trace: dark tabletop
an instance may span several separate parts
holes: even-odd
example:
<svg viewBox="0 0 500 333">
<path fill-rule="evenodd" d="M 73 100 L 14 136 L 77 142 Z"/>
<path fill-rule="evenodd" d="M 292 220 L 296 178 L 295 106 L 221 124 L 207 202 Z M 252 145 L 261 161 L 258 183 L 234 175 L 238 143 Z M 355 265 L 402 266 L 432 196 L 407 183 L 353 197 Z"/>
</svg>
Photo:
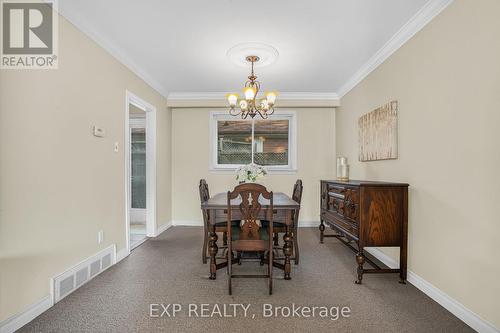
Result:
<svg viewBox="0 0 500 333">
<path fill-rule="evenodd" d="M 343 185 L 364 186 L 379 186 L 384 187 L 382 186 L 391 187 L 407 187 L 410 185 L 406 183 L 387 182 L 381 181 L 377 181 L 355 180 L 342 181 L 338 180 L 321 180 L 324 182 L 334 183 L 336 184 Z"/>
<path fill-rule="evenodd" d="M 273 199 L 274 209 L 293 209 L 300 208 L 300 205 L 295 201 L 290 198 L 287 194 L 280 192 L 274 192 L 273 195 Z M 220 209 L 227 208 L 227 193 L 218 193 L 210 198 L 209 200 L 202 203 L 201 206 L 202 209 Z M 231 201 L 231 207 L 237 208 L 241 202 L 241 198 L 236 198 Z M 269 200 L 260 197 L 259 200 L 260 204 L 265 208 L 269 205 Z"/>
</svg>

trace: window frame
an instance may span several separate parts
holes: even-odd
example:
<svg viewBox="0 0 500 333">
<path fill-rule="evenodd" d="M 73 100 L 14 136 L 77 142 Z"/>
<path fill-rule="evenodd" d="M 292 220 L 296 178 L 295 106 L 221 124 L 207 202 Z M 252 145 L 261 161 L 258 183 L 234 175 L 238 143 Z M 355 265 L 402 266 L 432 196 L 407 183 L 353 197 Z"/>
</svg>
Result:
<svg viewBox="0 0 500 333">
<path fill-rule="evenodd" d="M 284 165 L 264 166 L 269 173 L 282 173 L 284 174 L 297 172 L 297 137 L 296 116 L 296 112 L 292 110 L 275 110 L 274 114 L 268 117 L 269 120 L 289 120 L 288 137 L 288 164 Z M 218 150 L 218 131 L 217 122 L 226 120 L 237 121 L 248 121 L 252 119 L 242 119 L 238 116 L 231 116 L 227 110 L 223 111 L 210 111 L 210 136 L 209 140 L 210 152 L 210 157 L 209 170 L 213 172 L 233 172 L 243 164 L 218 164 L 218 158 L 217 154 Z M 252 159 L 253 161 L 254 147 L 253 134 L 254 128 L 252 124 Z"/>
</svg>

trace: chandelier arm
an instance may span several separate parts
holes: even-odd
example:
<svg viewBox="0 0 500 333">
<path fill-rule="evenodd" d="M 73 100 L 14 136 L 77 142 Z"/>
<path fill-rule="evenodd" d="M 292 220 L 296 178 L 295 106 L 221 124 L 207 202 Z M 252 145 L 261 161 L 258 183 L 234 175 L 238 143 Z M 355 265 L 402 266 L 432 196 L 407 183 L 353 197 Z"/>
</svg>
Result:
<svg viewBox="0 0 500 333">
<path fill-rule="evenodd" d="M 242 111 L 240 110 L 242 109 L 230 108 L 229 113 L 230 111 L 230 115 L 235 116 L 239 115 Z"/>
<path fill-rule="evenodd" d="M 262 117 L 260 118 L 267 119 L 263 116 L 265 115 L 263 114 L 261 109 L 260 108 L 256 108 L 256 113 L 257 113 Z"/>
</svg>

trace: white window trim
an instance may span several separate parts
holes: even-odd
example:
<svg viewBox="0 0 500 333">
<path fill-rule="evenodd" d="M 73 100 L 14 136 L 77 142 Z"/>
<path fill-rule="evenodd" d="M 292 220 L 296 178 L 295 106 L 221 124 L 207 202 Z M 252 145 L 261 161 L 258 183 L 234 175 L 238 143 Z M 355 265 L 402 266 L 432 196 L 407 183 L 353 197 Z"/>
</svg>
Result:
<svg viewBox="0 0 500 333">
<path fill-rule="evenodd" d="M 297 172 L 297 135 L 296 112 L 292 110 L 276 110 L 273 115 L 269 116 L 269 120 L 278 119 L 289 119 L 289 148 L 288 152 L 289 156 L 289 165 L 285 166 L 264 166 L 269 173 L 278 174 L 292 174 Z M 234 165 L 226 164 L 222 165 L 217 163 L 217 121 L 222 120 L 230 120 L 234 121 L 241 120 L 241 118 L 229 115 L 228 110 L 222 111 L 211 111 L 209 123 L 210 128 L 209 131 L 210 135 L 209 140 L 209 171 L 219 173 L 233 173 L 240 165 Z M 253 143 L 252 145 L 252 153 L 253 151 Z"/>
</svg>

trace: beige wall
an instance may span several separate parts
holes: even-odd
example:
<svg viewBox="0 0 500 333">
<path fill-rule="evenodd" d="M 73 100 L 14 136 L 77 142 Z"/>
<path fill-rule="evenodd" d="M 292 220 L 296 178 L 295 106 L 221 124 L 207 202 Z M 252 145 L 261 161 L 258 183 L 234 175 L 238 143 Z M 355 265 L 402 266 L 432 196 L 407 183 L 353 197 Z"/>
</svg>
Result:
<svg viewBox="0 0 500 333">
<path fill-rule="evenodd" d="M 172 109 L 172 133 L 173 137 L 172 158 L 172 220 L 178 224 L 195 224 L 202 225 L 198 188 L 199 179 L 203 178 L 207 179 L 211 194 L 227 191 L 237 185 L 234 172 L 217 173 L 209 171 L 209 148 L 210 142 L 209 135 L 210 111 L 215 109 L 203 108 L 197 109 Z M 301 178 L 304 184 L 304 192 L 300 220 L 306 222 L 319 221 L 319 179 L 335 177 L 334 163 L 335 151 L 335 109 L 303 108 L 295 109 L 297 114 L 298 172 L 293 174 L 270 174 L 266 176 L 262 183 L 277 193 L 279 191 L 291 194 L 295 180 Z"/>
<path fill-rule="evenodd" d="M 23 310 L 29 305 L 48 295 L 50 278 L 111 244 L 116 244 L 119 251 L 125 247 L 124 160 L 124 145 L 125 90 L 129 90 L 155 106 L 157 110 L 157 201 L 157 224 L 167 223 L 170 219 L 169 205 L 170 197 L 170 127 L 171 116 L 165 108 L 166 100 L 96 44 L 61 17 L 60 22 L 59 70 L 0 70 L 0 321 Z M 91 129 L 94 124 L 106 128 L 106 138 L 92 137 Z M 105 241 L 97 245 L 97 232 L 104 229 Z M 120 142 L 120 152 L 113 153 L 114 141 Z"/>
<path fill-rule="evenodd" d="M 457 0 L 342 99 L 342 106 L 337 113 L 337 152 L 350 158 L 352 178 L 409 182 L 411 184 L 409 198 L 409 269 L 449 295 L 483 318 L 500 328 L 500 287 L 498 280 L 500 273 L 500 254 L 498 201 L 500 197 L 500 132 L 498 128 L 500 121 L 500 19 L 500 0 L 483 0 L 479 1 Z M 399 100 L 399 160 L 358 163 L 357 119 L 363 114 L 393 99 Z M 388 251 L 394 258 L 396 252 Z"/>
</svg>

